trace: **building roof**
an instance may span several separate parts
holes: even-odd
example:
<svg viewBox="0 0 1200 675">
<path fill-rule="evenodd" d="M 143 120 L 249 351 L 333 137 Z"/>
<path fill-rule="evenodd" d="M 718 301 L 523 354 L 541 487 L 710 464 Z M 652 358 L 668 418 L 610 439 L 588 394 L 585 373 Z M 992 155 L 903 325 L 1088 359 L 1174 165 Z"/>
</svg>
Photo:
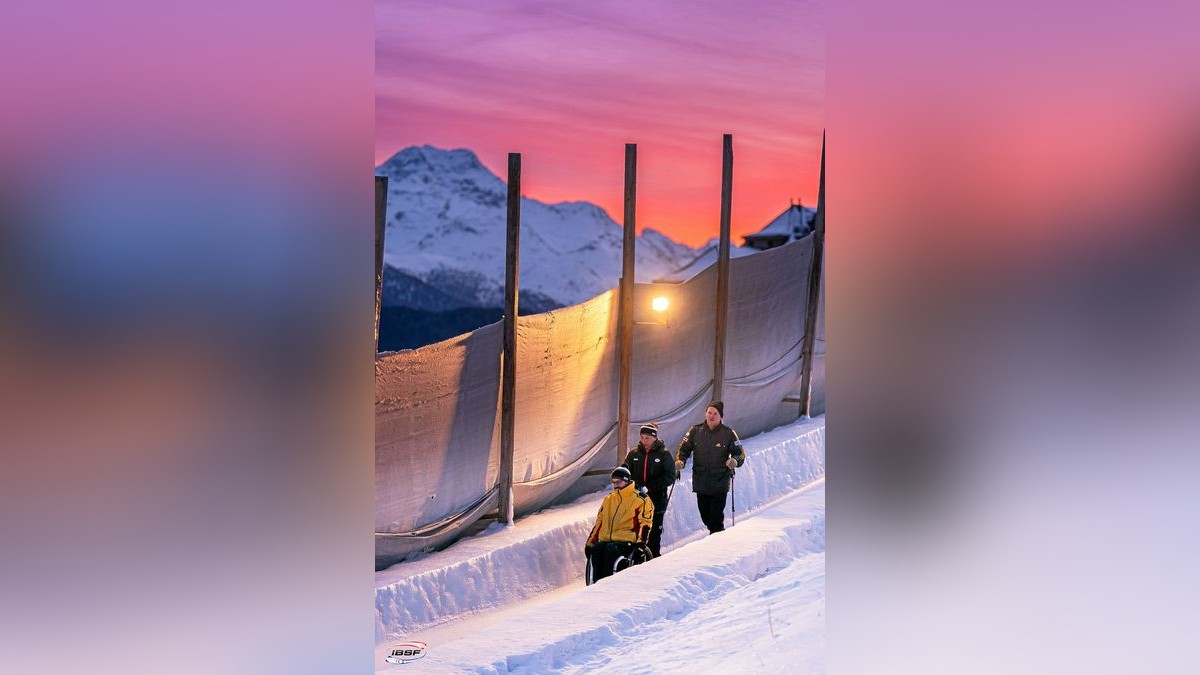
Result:
<svg viewBox="0 0 1200 675">
<path fill-rule="evenodd" d="M 799 204 L 792 204 L 783 212 L 757 233 L 743 236 L 747 243 L 755 239 L 785 237 L 785 242 L 801 238 L 811 230 L 809 223 L 816 211 L 815 208 L 805 207 Z"/>
<path fill-rule="evenodd" d="M 757 253 L 759 249 L 750 246 L 750 242 L 757 240 L 773 240 L 776 244 L 781 245 L 806 236 L 811 230 L 809 223 L 817 209 L 793 204 L 761 230 L 755 234 L 743 236 L 744 246 L 730 246 L 730 258 L 736 258 Z M 716 262 L 718 241 L 714 239 L 706 243 L 690 263 L 666 275 L 655 279 L 655 283 L 677 283 L 685 281 Z"/>
</svg>

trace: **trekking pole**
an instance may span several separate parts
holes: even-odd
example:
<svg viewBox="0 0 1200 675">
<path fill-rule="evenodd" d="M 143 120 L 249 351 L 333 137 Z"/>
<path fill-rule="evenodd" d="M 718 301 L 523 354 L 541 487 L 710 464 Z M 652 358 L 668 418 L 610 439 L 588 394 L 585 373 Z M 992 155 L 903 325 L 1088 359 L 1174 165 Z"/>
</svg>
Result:
<svg viewBox="0 0 1200 675">
<path fill-rule="evenodd" d="M 678 481 L 678 474 L 676 478 L 669 487 L 663 507 L 663 513 L 661 517 L 664 521 L 663 525 L 665 528 L 665 514 L 672 496 L 675 485 Z M 660 529 L 659 535 L 661 543 L 661 540 L 662 531 Z"/>
<path fill-rule="evenodd" d="M 731 474 L 730 478 L 732 498 L 732 520 L 731 527 L 736 524 L 736 492 L 734 478 L 736 472 L 731 469 Z"/>
</svg>

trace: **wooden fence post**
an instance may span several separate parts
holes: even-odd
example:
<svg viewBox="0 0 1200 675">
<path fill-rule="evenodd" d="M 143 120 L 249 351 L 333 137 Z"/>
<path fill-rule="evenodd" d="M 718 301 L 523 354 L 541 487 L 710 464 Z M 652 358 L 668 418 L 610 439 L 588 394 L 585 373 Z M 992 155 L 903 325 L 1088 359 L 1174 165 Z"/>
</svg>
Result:
<svg viewBox="0 0 1200 675">
<path fill-rule="evenodd" d="M 379 327 L 381 307 L 381 294 L 383 278 L 383 250 L 385 235 L 388 178 L 383 176 L 375 176 L 375 320 L 375 341 L 376 353 L 379 348 Z"/>
<path fill-rule="evenodd" d="M 633 296 L 635 273 L 635 216 L 636 194 L 636 144 L 626 143 L 625 148 L 625 172 L 623 254 L 622 275 L 619 290 L 619 384 L 618 427 L 616 435 L 617 455 L 616 464 L 620 464 L 629 445 L 631 394 L 632 329 L 633 325 Z"/>
<path fill-rule="evenodd" d="M 503 323 L 503 335 L 500 450 L 498 520 L 503 523 L 511 523 L 513 510 L 512 495 L 514 455 L 516 336 L 518 301 L 521 154 L 509 152 L 508 159 L 507 230 L 506 245 L 505 308 Z"/>
<path fill-rule="evenodd" d="M 714 359 L 713 400 L 723 399 L 723 387 L 725 376 L 725 360 L 729 287 L 730 227 L 733 159 L 732 134 L 723 134 L 722 186 L 720 220 L 720 235 L 717 262 L 716 321 Z"/>
<path fill-rule="evenodd" d="M 825 137 L 823 133 L 818 205 L 814 220 L 813 262 L 810 269 L 808 298 L 807 302 L 804 339 L 804 346 L 802 352 L 802 371 L 799 415 L 811 417 L 811 377 L 816 328 L 823 260 L 824 214 L 825 208 Z"/>
</svg>

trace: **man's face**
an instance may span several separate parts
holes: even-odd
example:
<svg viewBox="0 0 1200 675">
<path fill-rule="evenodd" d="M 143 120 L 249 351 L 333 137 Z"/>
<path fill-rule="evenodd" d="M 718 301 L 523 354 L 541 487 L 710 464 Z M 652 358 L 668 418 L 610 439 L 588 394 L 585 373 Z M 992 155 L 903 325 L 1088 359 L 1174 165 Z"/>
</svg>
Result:
<svg viewBox="0 0 1200 675">
<path fill-rule="evenodd" d="M 721 417 L 716 408 L 711 406 L 707 408 L 705 415 L 707 423 L 710 428 L 714 427 L 721 421 Z"/>
<path fill-rule="evenodd" d="M 656 439 L 656 437 L 648 434 L 641 434 L 640 437 L 642 445 L 647 448 L 651 447 Z"/>
<path fill-rule="evenodd" d="M 610 482 L 614 490 L 621 490 L 629 484 L 627 482 L 619 478 L 611 478 Z"/>
</svg>

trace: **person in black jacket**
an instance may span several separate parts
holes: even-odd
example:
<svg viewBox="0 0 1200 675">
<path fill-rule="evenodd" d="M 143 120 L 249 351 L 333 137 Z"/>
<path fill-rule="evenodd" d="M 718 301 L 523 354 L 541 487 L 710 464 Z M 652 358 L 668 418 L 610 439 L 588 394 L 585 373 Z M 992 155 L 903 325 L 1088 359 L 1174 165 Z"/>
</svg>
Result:
<svg viewBox="0 0 1200 675">
<path fill-rule="evenodd" d="M 745 461 L 745 454 L 738 436 L 733 429 L 723 424 L 723 401 L 713 401 L 706 408 L 706 421 L 691 427 L 685 435 L 677 450 L 676 469 L 682 471 L 688 459 L 694 454 L 693 477 L 693 490 L 696 494 L 699 513 L 710 534 L 723 531 L 724 510 L 734 469 L 743 465 Z"/>
<path fill-rule="evenodd" d="M 647 487 L 649 497 L 654 505 L 654 518 L 648 545 L 655 558 L 659 556 L 664 517 L 667 506 L 667 491 L 669 486 L 673 484 L 676 478 L 674 459 L 658 436 L 658 426 L 652 422 L 641 426 L 639 431 L 640 439 L 639 445 L 629 451 L 622 465 L 630 470 L 637 488 Z"/>
</svg>

